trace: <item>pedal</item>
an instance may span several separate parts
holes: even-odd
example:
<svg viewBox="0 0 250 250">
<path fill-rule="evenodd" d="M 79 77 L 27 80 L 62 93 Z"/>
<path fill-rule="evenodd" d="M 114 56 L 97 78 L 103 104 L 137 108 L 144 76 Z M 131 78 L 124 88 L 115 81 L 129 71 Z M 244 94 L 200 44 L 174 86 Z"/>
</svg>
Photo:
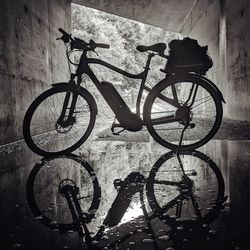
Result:
<svg viewBox="0 0 250 250">
<path fill-rule="evenodd" d="M 112 134 L 114 135 L 118 135 L 126 129 L 120 124 L 118 124 L 114 122 L 111 127 Z M 116 132 L 113 130 L 116 128 L 122 128 L 120 131 Z"/>
<path fill-rule="evenodd" d="M 124 128 L 119 131 L 117 132 L 112 131 L 113 135 L 120 135 L 120 133 L 121 133 L 126 129 Z"/>
</svg>

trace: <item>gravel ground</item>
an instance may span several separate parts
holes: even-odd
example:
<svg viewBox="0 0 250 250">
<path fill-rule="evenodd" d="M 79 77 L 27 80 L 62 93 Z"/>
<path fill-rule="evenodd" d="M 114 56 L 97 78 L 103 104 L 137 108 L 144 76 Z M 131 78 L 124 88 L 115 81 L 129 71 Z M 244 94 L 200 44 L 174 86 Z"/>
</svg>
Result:
<svg viewBox="0 0 250 250">
<path fill-rule="evenodd" d="M 214 139 L 219 140 L 250 140 L 250 121 L 241 121 L 224 118 L 220 128 L 216 135 L 215 134 Z M 105 126 L 103 130 L 97 129 L 96 135 L 94 140 L 99 141 L 116 141 L 139 142 L 150 142 L 150 136 L 147 130 L 143 129 L 142 131 L 133 133 L 134 132 L 124 131 L 119 135 L 113 135 L 110 129 L 111 125 L 109 127 Z M 15 142 L 1 146 L 0 147 L 0 154 L 7 154 L 14 151 L 27 151 L 26 143 L 22 140 Z M 46 138 L 46 134 L 42 140 L 42 141 L 46 143 L 50 143 L 52 137 Z M 173 136 L 172 141 L 176 140 Z M 196 139 L 198 138 L 193 138 Z"/>
<path fill-rule="evenodd" d="M 246 121 L 241 121 L 225 118 L 224 118 L 221 125 L 220 129 L 214 137 L 214 139 L 219 140 L 250 140 L 250 122 Z M 140 142 L 147 142 L 150 140 L 150 136 L 146 129 L 143 130 L 135 133 L 127 131 L 123 131 L 120 135 L 113 135 L 109 127 L 98 133 L 97 134 L 96 140 L 102 140 L 100 141 L 111 140 L 117 141 Z M 174 134 L 173 133 L 172 141 L 177 141 L 178 139 L 179 138 L 174 138 Z M 206 127 L 205 123 L 201 126 Z M 210 121 L 206 121 L 207 125 Z M 188 138 L 191 140 L 192 140 L 192 138 Z M 193 138 L 194 139 L 199 139 L 197 138 Z"/>
</svg>

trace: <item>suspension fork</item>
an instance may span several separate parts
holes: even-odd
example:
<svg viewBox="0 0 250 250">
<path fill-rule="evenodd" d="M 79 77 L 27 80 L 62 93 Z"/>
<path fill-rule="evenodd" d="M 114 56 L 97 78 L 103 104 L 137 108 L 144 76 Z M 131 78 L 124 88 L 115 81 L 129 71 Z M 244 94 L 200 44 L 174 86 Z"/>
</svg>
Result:
<svg viewBox="0 0 250 250">
<path fill-rule="evenodd" d="M 76 101 L 77 103 L 78 91 L 79 91 L 82 78 L 80 77 L 78 77 L 77 80 L 77 91 L 73 93 L 72 101 L 70 106 L 69 117 L 71 118 L 73 115 L 75 109 Z"/>
<path fill-rule="evenodd" d="M 72 120 L 75 109 L 76 104 L 78 95 L 78 91 L 74 91 L 76 92 L 73 92 L 72 99 L 70 106 L 68 107 L 70 99 L 71 93 L 69 92 L 66 93 L 64 100 L 62 109 L 61 114 L 58 120 L 60 122 L 66 122 L 64 119 L 66 115 L 67 111 L 68 108 L 69 110 L 67 120 Z M 74 79 L 76 76 L 75 74 L 71 74 L 71 78 L 69 82 L 71 84 L 73 84 L 77 86 L 76 90 L 78 90 L 80 89 L 80 85 L 82 78 L 80 77 L 77 78 L 77 84 L 76 84 Z"/>
<path fill-rule="evenodd" d="M 91 239 L 90 233 L 85 223 L 84 222 L 84 215 L 82 211 L 81 207 L 77 198 L 77 193 L 79 193 L 79 189 L 77 187 L 73 187 L 69 185 L 65 186 L 65 188 L 64 186 L 60 192 L 64 195 L 66 199 L 72 216 L 74 223 L 76 223 L 79 236 L 81 240 L 81 245 L 83 245 L 83 237 L 85 238 L 85 242 L 89 245 L 92 241 L 92 237 Z"/>
<path fill-rule="evenodd" d="M 144 68 L 145 69 L 144 71 L 142 80 L 139 90 L 136 103 L 136 113 L 139 118 L 140 116 L 140 107 L 142 95 L 144 89 L 148 90 L 147 89 L 145 86 L 146 81 L 150 67 L 149 68 L 152 59 L 155 55 L 154 53 L 150 53 L 149 52 L 148 57 L 146 64 Z"/>
</svg>

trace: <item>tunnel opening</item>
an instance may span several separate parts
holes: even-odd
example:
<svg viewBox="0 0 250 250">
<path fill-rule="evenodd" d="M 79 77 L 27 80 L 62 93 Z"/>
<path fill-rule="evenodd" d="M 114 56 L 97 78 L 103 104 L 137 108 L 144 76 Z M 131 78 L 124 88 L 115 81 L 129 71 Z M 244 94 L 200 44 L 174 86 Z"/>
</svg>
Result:
<svg viewBox="0 0 250 250">
<path fill-rule="evenodd" d="M 96 42 L 103 42 L 111 45 L 108 50 L 102 49 L 97 50 L 98 55 L 91 53 L 90 55 L 101 59 L 130 73 L 137 74 L 141 72 L 146 63 L 147 57 L 147 53 L 141 53 L 136 50 L 136 46 L 143 45 L 147 46 L 162 42 L 168 44 L 171 40 L 180 38 L 179 32 L 168 31 L 160 28 L 112 14 L 91 8 L 76 4 L 72 4 L 72 29 L 73 35 L 87 41 L 92 39 Z M 140 85 L 140 81 L 126 77 L 100 65 L 94 65 L 91 68 L 100 81 L 107 81 L 113 84 L 130 108 L 135 112 L 136 98 Z M 83 78 L 83 85 L 94 95 L 100 109 L 99 114 L 99 120 L 106 125 L 111 122 L 114 118 L 110 109 L 98 92 L 95 86 L 87 78 Z M 150 72 L 146 83 L 151 87 L 161 80 L 164 74 L 159 70 L 165 66 L 166 60 L 159 57 L 155 57 L 150 66 Z M 143 100 L 146 98 L 146 93 L 143 92 Z M 141 108 L 143 107 L 143 102 Z"/>
</svg>

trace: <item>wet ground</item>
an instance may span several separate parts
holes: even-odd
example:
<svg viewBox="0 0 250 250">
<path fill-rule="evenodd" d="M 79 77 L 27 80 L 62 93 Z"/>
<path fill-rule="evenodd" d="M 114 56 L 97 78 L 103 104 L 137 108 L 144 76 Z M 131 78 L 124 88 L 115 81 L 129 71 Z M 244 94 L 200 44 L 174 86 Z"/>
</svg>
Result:
<svg viewBox="0 0 250 250">
<path fill-rule="evenodd" d="M 241 136 L 230 138 L 224 137 L 219 140 L 210 141 L 207 145 L 198 150 L 215 162 L 223 177 L 225 189 L 222 195 L 227 197 L 226 201 L 217 206 L 216 200 L 213 194 L 217 189 L 217 179 L 210 179 L 213 173 L 203 172 L 203 178 L 195 180 L 198 170 L 190 178 L 195 181 L 195 198 L 207 205 L 200 205 L 199 209 L 205 213 L 216 210 L 210 219 L 201 223 L 186 223 L 185 219 L 192 214 L 193 207 L 188 202 L 180 203 L 181 198 L 177 209 L 173 206 L 166 209 L 172 219 L 161 214 L 156 215 L 146 200 L 146 193 L 144 193 L 144 204 L 148 213 L 143 213 L 139 197 L 139 192 L 135 192 L 128 210 L 124 215 L 121 223 L 117 226 L 105 231 L 99 242 L 93 242 L 92 249 L 141 249 L 220 249 L 224 250 L 237 249 L 250 249 L 250 215 L 249 211 L 250 199 L 250 142 Z M 24 143 L 22 141 L 0 148 L 0 183 L 1 249 L 79 249 L 79 234 L 70 230 L 63 233 L 54 225 L 62 216 L 66 220 L 69 215 L 58 212 L 62 208 L 54 206 L 56 195 L 50 190 L 58 190 L 53 180 L 60 177 L 69 170 L 65 159 L 61 159 L 63 170 L 57 172 L 51 164 L 46 165 L 51 160 L 45 160 L 46 164 L 39 170 L 40 175 L 35 194 L 42 202 L 50 196 L 55 200 L 49 203 L 50 216 L 57 216 L 55 221 L 50 224 L 51 228 L 42 223 L 42 218 L 34 214 L 34 210 L 27 201 L 26 195 L 27 181 L 32 169 L 43 164 L 42 157 L 36 155 L 25 147 Z M 118 193 L 113 184 L 115 179 L 123 180 L 132 172 L 140 173 L 147 179 L 153 167 L 159 158 L 169 151 L 148 139 L 138 143 L 135 138 L 129 142 L 121 141 L 107 141 L 99 139 L 88 142 L 73 154 L 79 155 L 90 164 L 98 179 L 102 195 L 99 206 L 94 219 L 87 225 L 92 233 L 96 232 L 101 224 Z M 171 189 L 165 193 L 168 189 L 156 189 L 158 203 L 166 203 L 175 197 Z M 195 221 L 199 221 L 198 212 L 191 218 Z M 186 193 L 185 189 L 178 188 L 179 192 Z M 159 172 L 159 178 L 167 172 Z M 176 221 L 175 215 L 183 219 Z M 180 204 L 184 207 L 180 213 Z M 75 176 L 70 171 L 70 177 Z M 181 212 L 186 213 L 182 218 Z M 67 204 L 62 202 L 60 206 Z M 176 177 L 171 176 L 174 181 Z M 125 204 L 121 202 L 121 207 Z M 148 216 L 152 220 L 147 220 Z"/>
</svg>

